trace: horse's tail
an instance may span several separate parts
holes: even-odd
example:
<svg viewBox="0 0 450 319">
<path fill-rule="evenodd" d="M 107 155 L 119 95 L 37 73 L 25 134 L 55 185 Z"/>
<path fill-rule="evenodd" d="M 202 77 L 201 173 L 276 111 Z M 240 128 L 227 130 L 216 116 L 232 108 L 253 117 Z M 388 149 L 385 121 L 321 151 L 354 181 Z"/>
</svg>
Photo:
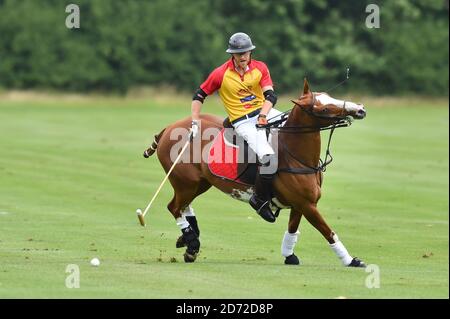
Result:
<svg viewBox="0 0 450 319">
<path fill-rule="evenodd" d="M 161 137 L 165 130 L 165 127 L 160 133 L 154 136 L 154 140 L 152 144 L 149 148 L 145 150 L 143 155 L 146 159 L 147 158 L 154 154 L 157 148 L 158 144 L 159 141 Z"/>
</svg>

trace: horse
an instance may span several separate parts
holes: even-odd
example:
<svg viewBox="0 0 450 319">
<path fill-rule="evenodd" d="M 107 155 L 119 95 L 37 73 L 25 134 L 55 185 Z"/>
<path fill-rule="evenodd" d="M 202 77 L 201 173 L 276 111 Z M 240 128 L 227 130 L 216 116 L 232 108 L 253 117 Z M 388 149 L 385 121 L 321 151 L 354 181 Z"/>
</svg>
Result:
<svg viewBox="0 0 450 319">
<path fill-rule="evenodd" d="M 278 122 L 284 122 L 275 127 L 269 123 L 266 129 L 278 131 L 277 138 L 278 163 L 276 176 L 273 182 L 273 207 L 278 207 L 277 216 L 280 208 L 290 208 L 289 220 L 282 244 L 282 254 L 285 258 L 284 263 L 290 265 L 297 265 L 301 263 L 293 251 L 299 236 L 298 228 L 303 215 L 321 234 L 345 267 L 365 267 L 365 263 L 356 257 L 351 256 L 336 234 L 325 221 L 317 207 L 321 194 L 321 187 L 324 169 L 330 161 L 323 162 L 320 158 L 321 142 L 320 130 L 349 125 L 349 119 L 362 119 L 367 115 L 364 105 L 336 99 L 323 92 L 312 92 L 305 78 L 301 95 L 293 101 L 294 105 L 290 113 L 284 112 Z M 199 252 L 200 244 L 199 238 L 200 230 L 191 204 L 195 198 L 204 193 L 213 186 L 237 199 L 248 201 L 253 191 L 253 186 L 235 180 L 222 178 L 212 173 L 205 159 L 201 158 L 198 162 L 189 161 L 176 164 L 169 177 L 174 193 L 172 200 L 168 203 L 167 208 L 177 221 L 184 216 L 188 220 L 194 231 L 187 235 L 183 233 L 177 240 L 176 247 L 187 247 L 184 256 L 185 262 L 194 262 Z M 144 156 L 149 157 L 156 151 L 159 160 L 166 173 L 172 165 L 174 156 L 169 156 L 176 143 L 181 146 L 189 137 L 175 142 L 171 133 L 180 128 L 189 133 L 191 118 L 187 117 L 168 126 L 156 135 L 152 145 L 144 151 Z M 201 114 L 201 126 L 198 137 L 208 130 L 218 132 L 223 128 L 223 119 L 215 115 Z M 207 152 L 218 133 L 203 136 L 200 140 L 192 141 L 188 149 L 192 154 L 196 148 Z"/>
</svg>

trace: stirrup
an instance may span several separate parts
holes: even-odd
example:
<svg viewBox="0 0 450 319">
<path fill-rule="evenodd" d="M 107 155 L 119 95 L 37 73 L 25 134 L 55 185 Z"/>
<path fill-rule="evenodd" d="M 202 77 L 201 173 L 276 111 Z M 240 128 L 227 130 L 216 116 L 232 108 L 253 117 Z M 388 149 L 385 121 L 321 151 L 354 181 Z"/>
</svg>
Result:
<svg viewBox="0 0 450 319">
<path fill-rule="evenodd" d="M 274 215 L 277 219 L 279 215 L 279 214 L 281 210 L 282 209 L 278 207 L 275 212 Z"/>
</svg>

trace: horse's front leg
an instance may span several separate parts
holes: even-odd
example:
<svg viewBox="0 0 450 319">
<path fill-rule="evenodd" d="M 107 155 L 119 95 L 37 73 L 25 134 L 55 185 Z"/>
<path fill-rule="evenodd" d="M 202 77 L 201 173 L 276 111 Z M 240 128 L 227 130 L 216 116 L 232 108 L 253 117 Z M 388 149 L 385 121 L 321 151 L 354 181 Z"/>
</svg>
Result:
<svg viewBox="0 0 450 319">
<path fill-rule="evenodd" d="M 285 264 L 290 265 L 299 265 L 300 263 L 299 259 L 294 253 L 294 249 L 296 244 L 298 240 L 299 232 L 298 230 L 302 215 L 301 212 L 291 208 L 290 216 L 288 224 L 288 229 L 285 233 L 283 237 L 281 248 L 281 252 L 285 259 Z"/>
<path fill-rule="evenodd" d="M 328 242 L 330 247 L 341 261 L 344 266 L 353 267 L 366 267 L 365 263 L 357 258 L 353 258 L 348 252 L 344 245 L 339 239 L 337 235 L 327 224 L 319 212 L 315 204 L 308 204 L 303 207 L 302 212 L 306 218 L 324 237 Z"/>
</svg>

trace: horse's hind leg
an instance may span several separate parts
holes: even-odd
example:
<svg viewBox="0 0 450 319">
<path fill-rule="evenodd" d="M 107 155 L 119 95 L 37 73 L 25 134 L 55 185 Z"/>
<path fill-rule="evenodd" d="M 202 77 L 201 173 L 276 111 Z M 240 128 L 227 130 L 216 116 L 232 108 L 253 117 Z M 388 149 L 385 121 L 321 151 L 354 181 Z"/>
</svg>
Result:
<svg viewBox="0 0 450 319">
<path fill-rule="evenodd" d="M 204 192 L 212 185 L 207 186 L 203 182 L 196 185 L 186 185 L 180 184 L 186 187 L 175 189 L 175 194 L 168 206 L 168 208 L 176 220 L 182 232 L 181 240 L 180 237 L 177 242 L 181 241 L 184 245 L 177 244 L 177 246 L 188 246 L 184 255 L 185 262 L 194 262 L 200 249 L 199 230 L 196 218 L 191 210 L 189 205 L 195 197 Z M 190 212 L 190 216 L 186 216 L 187 212 Z"/>
<path fill-rule="evenodd" d="M 294 249 L 296 244 L 298 240 L 299 233 L 298 229 L 302 215 L 300 212 L 295 210 L 296 209 L 291 209 L 289 221 L 288 225 L 288 229 L 285 233 L 283 237 L 281 248 L 281 252 L 285 259 L 285 264 L 290 265 L 299 265 L 300 261 L 294 253 Z"/>
<path fill-rule="evenodd" d="M 181 216 L 185 218 L 189 223 L 195 232 L 197 233 L 198 237 L 200 237 L 200 231 L 197 220 L 194 210 L 191 205 L 187 205 L 186 208 L 181 211 Z M 179 236 L 176 242 L 176 248 L 181 248 L 186 246 L 186 245 L 183 239 L 183 235 Z"/>
<path fill-rule="evenodd" d="M 343 244 L 339 239 L 337 235 L 327 224 L 319 212 L 315 204 L 309 204 L 302 208 L 302 213 L 306 218 L 324 237 L 329 243 L 330 247 L 341 261 L 344 266 L 355 267 L 365 267 L 365 263 L 358 259 L 351 256 Z"/>
<path fill-rule="evenodd" d="M 175 195 L 169 204 L 168 203 L 168 208 L 176 220 L 177 224 L 180 228 L 182 233 L 182 237 L 183 241 L 187 247 L 185 252 L 184 257 L 185 262 L 193 262 L 196 258 L 200 248 L 200 242 L 197 234 L 191 226 L 185 217 L 183 217 L 181 212 L 192 200 L 193 195 L 188 192 L 181 192 L 175 191 Z"/>
<path fill-rule="evenodd" d="M 181 212 L 182 217 L 185 217 L 186 219 L 192 227 L 199 237 L 200 235 L 200 230 L 198 224 L 198 223 L 194 210 L 190 204 L 184 208 Z M 195 198 L 201 194 L 207 191 L 211 186 L 208 181 L 202 181 L 199 185 L 198 189 L 194 197 Z M 181 236 L 177 239 L 176 243 L 176 247 L 179 248 L 186 246 L 186 245 L 183 239 L 183 236 Z"/>
</svg>

